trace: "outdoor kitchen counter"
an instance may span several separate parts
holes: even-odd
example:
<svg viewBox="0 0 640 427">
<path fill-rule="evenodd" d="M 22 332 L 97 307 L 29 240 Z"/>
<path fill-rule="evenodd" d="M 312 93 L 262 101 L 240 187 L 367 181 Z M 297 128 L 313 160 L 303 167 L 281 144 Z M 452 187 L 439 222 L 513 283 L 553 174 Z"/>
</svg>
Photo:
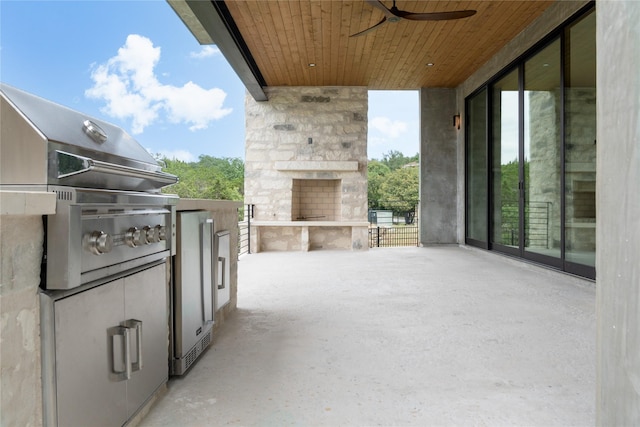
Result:
<svg viewBox="0 0 640 427">
<path fill-rule="evenodd" d="M 56 206 L 56 194 L 52 192 L 40 191 L 14 191 L 0 190 L 0 215 L 11 215 L 22 216 L 55 214 Z"/>
<path fill-rule="evenodd" d="M 242 208 L 243 203 L 238 201 L 220 200 L 198 199 L 183 199 L 181 198 L 178 203 L 177 208 L 178 211 L 193 210 L 206 210 L 211 211 L 237 209 Z"/>
</svg>

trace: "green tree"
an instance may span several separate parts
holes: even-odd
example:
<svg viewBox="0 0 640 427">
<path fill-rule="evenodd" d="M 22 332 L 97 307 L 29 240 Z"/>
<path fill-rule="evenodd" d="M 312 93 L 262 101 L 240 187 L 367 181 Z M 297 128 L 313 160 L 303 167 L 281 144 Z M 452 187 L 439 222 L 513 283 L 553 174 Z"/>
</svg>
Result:
<svg viewBox="0 0 640 427">
<path fill-rule="evenodd" d="M 419 161 L 419 154 L 415 154 L 415 155 L 411 157 L 407 157 L 402 153 L 396 150 L 391 150 L 384 154 L 381 163 L 385 164 L 391 171 L 397 170 L 410 163 L 417 162 Z"/>
<path fill-rule="evenodd" d="M 163 159 L 165 166 L 164 171 L 178 176 L 179 182 L 164 189 L 164 192 L 176 194 L 183 198 L 196 198 L 243 201 L 244 175 L 244 165 L 242 160 L 233 158 L 217 158 L 209 156 L 200 156 L 199 162 L 186 162 L 178 160 Z"/>
<path fill-rule="evenodd" d="M 517 204 L 519 196 L 519 163 L 517 159 L 501 165 L 500 173 L 501 175 L 501 198 L 504 203 L 515 203 Z"/>
<path fill-rule="evenodd" d="M 393 170 L 385 176 L 384 182 L 380 185 L 380 201 L 383 208 L 390 209 L 397 213 L 412 211 L 418 203 L 419 199 L 419 167 L 405 167 L 399 169 Z"/>
<path fill-rule="evenodd" d="M 380 189 L 386 177 L 390 172 L 389 167 L 377 160 L 370 160 L 368 163 L 367 173 L 368 177 L 368 204 L 369 208 L 374 208 L 379 207 L 381 196 L 381 191 Z"/>
</svg>

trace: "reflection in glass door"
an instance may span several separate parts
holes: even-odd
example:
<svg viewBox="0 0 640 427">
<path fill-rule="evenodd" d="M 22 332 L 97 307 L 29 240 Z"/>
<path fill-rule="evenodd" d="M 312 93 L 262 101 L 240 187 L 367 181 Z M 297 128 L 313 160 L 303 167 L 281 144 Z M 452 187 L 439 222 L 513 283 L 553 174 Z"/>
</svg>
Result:
<svg viewBox="0 0 640 427">
<path fill-rule="evenodd" d="M 524 157 L 523 161 L 524 177 L 524 243 L 525 257 L 527 252 L 557 258 L 561 258 L 561 132 L 562 98 L 561 87 L 561 59 L 560 40 L 559 38 L 524 63 Z"/>
<path fill-rule="evenodd" d="M 467 207 L 466 224 L 467 240 L 487 249 L 488 234 L 487 229 L 487 192 L 488 188 L 487 159 L 487 89 L 485 88 L 467 101 L 467 158 L 466 187 Z"/>
<path fill-rule="evenodd" d="M 465 108 L 467 112 L 466 157 L 466 243 L 487 248 L 545 264 L 586 277 L 595 278 L 596 196 L 596 26 L 595 7 L 589 6 L 582 15 L 569 22 L 494 80 L 467 98 Z"/>
<path fill-rule="evenodd" d="M 519 124 L 519 110 L 518 71 L 514 70 L 498 81 L 493 85 L 492 98 L 492 229 L 491 243 L 513 248 L 520 248 L 520 181 Z"/>
<path fill-rule="evenodd" d="M 596 15 L 593 11 L 565 30 L 566 45 L 565 68 L 565 100 L 566 108 L 565 141 L 566 145 L 565 164 L 565 200 L 566 206 L 565 229 L 565 256 L 567 261 L 591 269 L 586 273 L 579 268 L 570 270 L 578 273 L 595 275 L 596 199 L 595 191 L 596 177 L 596 45 L 595 28 Z"/>
</svg>

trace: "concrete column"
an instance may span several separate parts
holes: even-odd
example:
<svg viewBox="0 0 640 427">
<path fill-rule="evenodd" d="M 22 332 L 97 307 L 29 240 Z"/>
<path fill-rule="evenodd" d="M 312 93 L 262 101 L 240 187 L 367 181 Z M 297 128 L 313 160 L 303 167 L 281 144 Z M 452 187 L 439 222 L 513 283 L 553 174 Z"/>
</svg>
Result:
<svg viewBox="0 0 640 427">
<path fill-rule="evenodd" d="M 425 245 L 458 243 L 457 232 L 457 130 L 453 125 L 453 116 L 458 113 L 456 103 L 456 91 L 452 89 L 432 89 L 422 88 L 420 92 L 421 124 L 420 167 L 420 244 Z"/>
<path fill-rule="evenodd" d="M 598 1 L 597 6 L 597 240 L 596 266 L 597 280 L 596 312 L 597 316 L 597 392 L 596 425 L 640 425 L 640 48 L 640 3 L 636 1 Z"/>
</svg>

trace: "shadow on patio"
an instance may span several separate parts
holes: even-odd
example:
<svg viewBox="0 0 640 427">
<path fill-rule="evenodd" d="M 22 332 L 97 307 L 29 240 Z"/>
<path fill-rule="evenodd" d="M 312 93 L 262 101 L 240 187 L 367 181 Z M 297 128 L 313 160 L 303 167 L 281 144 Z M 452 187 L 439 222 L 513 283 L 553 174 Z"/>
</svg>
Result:
<svg viewBox="0 0 640 427">
<path fill-rule="evenodd" d="M 304 253 L 263 253 L 245 256 L 239 261 L 238 310 L 218 331 L 214 344 L 185 377 L 170 380 L 169 390 L 152 409 L 142 426 L 198 426 L 243 425 L 248 426 L 489 425 L 594 425 L 595 419 L 595 284 L 481 251 L 452 247 L 376 249 L 367 252 L 323 251 Z"/>
</svg>

